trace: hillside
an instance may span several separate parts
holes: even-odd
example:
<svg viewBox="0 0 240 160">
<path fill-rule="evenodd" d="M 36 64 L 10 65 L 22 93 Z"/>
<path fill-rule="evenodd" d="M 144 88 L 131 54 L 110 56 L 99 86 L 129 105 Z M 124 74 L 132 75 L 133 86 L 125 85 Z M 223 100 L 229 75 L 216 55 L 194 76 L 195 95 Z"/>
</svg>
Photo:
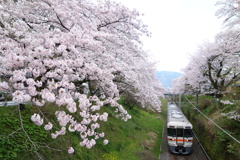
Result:
<svg viewBox="0 0 240 160">
<path fill-rule="evenodd" d="M 165 117 L 165 112 L 162 114 L 149 112 L 136 106 L 128 110 L 132 117 L 133 118 L 126 122 L 115 117 L 113 110 L 109 116 L 109 121 L 100 124 L 101 126 L 100 130 L 105 132 L 106 137 L 109 141 L 109 145 L 104 145 L 101 143 L 101 139 L 97 140 L 97 144 L 92 148 L 88 149 L 79 145 L 79 135 L 75 133 L 69 132 L 66 135 L 57 137 L 55 140 L 50 137 L 52 131 L 46 131 L 42 126 L 40 127 L 36 126 L 30 119 L 31 115 L 37 111 L 30 105 L 27 105 L 21 112 L 23 119 L 24 128 L 28 135 L 28 136 L 22 131 L 19 117 L 19 113 L 16 107 L 0 107 L 0 128 L 1 132 L 0 137 L 0 159 L 24 160 L 29 159 L 33 160 L 38 159 L 37 153 L 45 160 L 55 159 L 62 160 L 70 159 L 75 160 L 113 160 L 136 159 L 144 159 L 153 160 L 157 159 L 160 153 L 159 149 L 162 138 L 162 133 Z M 68 154 L 67 151 L 69 146 L 73 146 L 75 150 L 74 154 Z M 102 111 L 111 110 L 111 108 L 104 107 Z M 48 112 L 52 108 L 46 107 L 43 109 Z M 123 103 L 124 107 L 128 108 L 127 104 Z M 34 149 L 32 142 L 36 145 Z M 167 108 L 163 107 L 163 112 Z M 163 105 L 166 106 L 166 101 Z M 33 141 L 29 141 L 30 138 Z"/>
<path fill-rule="evenodd" d="M 162 84 L 164 89 L 168 91 L 169 90 L 171 89 L 172 85 L 172 81 L 177 78 L 181 76 L 182 76 L 182 74 L 178 72 L 166 71 L 157 71 L 156 75 L 157 79 L 159 79 Z"/>
</svg>

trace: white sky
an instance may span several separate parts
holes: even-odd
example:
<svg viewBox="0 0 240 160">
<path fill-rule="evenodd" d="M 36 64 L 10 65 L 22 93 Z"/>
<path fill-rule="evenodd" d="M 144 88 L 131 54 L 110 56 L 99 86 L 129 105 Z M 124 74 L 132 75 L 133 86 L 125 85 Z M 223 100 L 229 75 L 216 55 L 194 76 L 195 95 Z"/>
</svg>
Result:
<svg viewBox="0 0 240 160">
<path fill-rule="evenodd" d="M 159 61 L 157 68 L 157 70 L 162 71 L 173 71 L 180 72 L 188 63 L 189 55 L 194 53 L 197 49 L 197 46 L 205 41 L 212 41 L 217 33 L 219 33 L 222 26 L 222 20 L 219 20 L 215 15 L 217 8 L 214 4 L 216 3 L 216 0 L 115 0 L 127 6 L 132 9 L 134 8 L 145 15 L 142 18 L 143 22 L 148 25 L 150 33 L 152 31 L 152 38 L 144 38 L 144 49 L 149 50 L 150 54 L 153 55 L 155 60 Z"/>
</svg>

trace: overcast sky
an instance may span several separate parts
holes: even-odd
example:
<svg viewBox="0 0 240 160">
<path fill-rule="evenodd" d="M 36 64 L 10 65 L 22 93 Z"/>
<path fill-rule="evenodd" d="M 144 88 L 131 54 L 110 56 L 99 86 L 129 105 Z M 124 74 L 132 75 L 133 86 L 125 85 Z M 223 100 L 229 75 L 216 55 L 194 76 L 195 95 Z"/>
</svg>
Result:
<svg viewBox="0 0 240 160">
<path fill-rule="evenodd" d="M 215 6 L 216 0 L 115 0 L 131 8 L 137 9 L 140 13 L 144 13 L 142 19 L 144 23 L 148 25 L 150 32 L 152 32 L 152 38 L 144 38 L 144 49 L 149 50 L 151 55 L 153 55 L 155 60 L 159 61 L 157 68 L 160 71 L 173 71 L 180 72 L 188 63 L 189 55 L 194 53 L 196 50 L 198 45 L 203 43 L 205 41 L 212 41 L 217 33 L 219 33 L 222 26 L 222 20 L 218 19 L 215 15 L 215 13 L 218 7 Z"/>
</svg>

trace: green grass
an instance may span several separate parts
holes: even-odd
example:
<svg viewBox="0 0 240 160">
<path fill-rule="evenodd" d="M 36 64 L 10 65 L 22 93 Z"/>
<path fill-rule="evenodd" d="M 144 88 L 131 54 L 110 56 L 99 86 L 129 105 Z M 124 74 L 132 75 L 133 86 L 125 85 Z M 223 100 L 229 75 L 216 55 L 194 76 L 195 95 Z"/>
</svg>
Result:
<svg viewBox="0 0 240 160">
<path fill-rule="evenodd" d="M 68 133 L 64 136 L 60 136 L 53 140 L 50 136 L 51 131 L 45 131 L 42 126 L 40 127 L 36 126 L 30 119 L 31 115 L 37 111 L 36 109 L 29 105 L 21 112 L 22 118 L 23 116 L 24 127 L 32 141 L 34 141 L 38 153 L 45 159 L 50 160 L 54 159 L 63 160 L 124 160 L 128 159 L 129 160 L 147 159 L 152 160 L 158 159 L 160 149 L 160 145 L 162 142 L 162 131 L 164 124 L 166 107 L 163 108 L 163 112 L 159 113 L 150 112 L 136 106 L 131 109 L 127 109 L 132 118 L 126 122 L 120 119 L 115 118 L 112 111 L 107 122 L 101 124 L 101 131 L 105 132 L 105 138 L 109 140 L 109 145 L 103 145 L 102 140 L 97 141 L 97 143 L 92 149 L 88 149 L 79 145 L 80 140 L 78 135 L 75 133 Z M 21 128 L 17 107 L 0 107 L 0 152 L 0 159 L 23 160 L 30 160 L 38 159 L 34 148 L 32 144 Z M 67 150 L 69 146 L 73 146 L 75 150 L 75 154 L 68 154 Z M 44 112 L 52 112 L 51 104 L 50 106 L 43 108 Z M 102 111 L 110 109 L 106 108 Z"/>
</svg>

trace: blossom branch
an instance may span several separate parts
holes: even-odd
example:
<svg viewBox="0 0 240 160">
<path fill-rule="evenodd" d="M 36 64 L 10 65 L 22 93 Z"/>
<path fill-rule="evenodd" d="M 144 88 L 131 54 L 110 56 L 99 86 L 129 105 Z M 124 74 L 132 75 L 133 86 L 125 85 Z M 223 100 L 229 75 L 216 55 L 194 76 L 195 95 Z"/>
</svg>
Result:
<svg viewBox="0 0 240 160">
<path fill-rule="evenodd" d="M 22 119 L 21 111 L 19 106 L 18 105 L 18 109 L 20 121 L 21 128 L 27 137 L 28 140 L 30 141 L 34 148 L 34 153 L 37 155 L 40 160 L 44 160 L 43 159 L 37 151 L 37 148 L 34 142 L 33 142 L 24 128 L 23 122 Z"/>
</svg>

